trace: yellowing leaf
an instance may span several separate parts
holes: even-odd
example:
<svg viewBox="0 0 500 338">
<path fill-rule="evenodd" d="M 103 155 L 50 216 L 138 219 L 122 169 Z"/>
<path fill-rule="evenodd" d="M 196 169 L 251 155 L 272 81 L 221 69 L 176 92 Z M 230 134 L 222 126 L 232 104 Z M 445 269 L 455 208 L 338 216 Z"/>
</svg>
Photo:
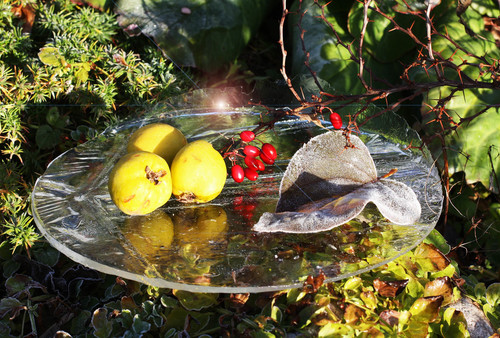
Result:
<svg viewBox="0 0 500 338">
<path fill-rule="evenodd" d="M 46 65 L 57 67 L 63 67 L 66 63 L 66 62 L 64 58 L 60 53 L 58 49 L 54 47 L 45 47 L 40 49 L 40 51 L 38 55 L 42 63 Z"/>
<path fill-rule="evenodd" d="M 87 82 L 89 74 L 88 76 L 88 74 L 90 69 L 90 65 L 87 63 L 82 63 L 84 64 L 80 64 L 78 69 L 75 73 L 78 83 L 79 84 Z"/>
<path fill-rule="evenodd" d="M 411 307 L 409 311 L 412 315 L 412 319 L 421 322 L 433 322 L 439 318 L 439 310 L 444 300 L 443 296 L 432 296 L 430 297 L 423 297 L 416 300 Z"/>
<path fill-rule="evenodd" d="M 453 285 L 449 277 L 442 277 L 426 283 L 424 291 L 424 297 L 435 296 L 443 296 L 443 304 L 441 305 L 446 305 L 450 303 L 453 299 Z"/>
<path fill-rule="evenodd" d="M 423 243 L 417 247 L 414 252 L 415 261 L 420 267 L 424 271 L 428 271 L 430 272 L 443 270 L 445 268 L 449 265 L 449 260 L 432 244 Z"/>
</svg>

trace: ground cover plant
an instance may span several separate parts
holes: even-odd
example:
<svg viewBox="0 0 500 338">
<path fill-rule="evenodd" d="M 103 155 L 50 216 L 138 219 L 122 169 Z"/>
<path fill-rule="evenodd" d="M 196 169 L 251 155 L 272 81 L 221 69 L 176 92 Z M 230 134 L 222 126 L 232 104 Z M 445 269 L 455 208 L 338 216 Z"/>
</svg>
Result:
<svg viewBox="0 0 500 338">
<path fill-rule="evenodd" d="M 247 27 L 232 26 L 221 30 L 216 19 L 204 28 L 217 38 L 194 32 L 191 41 L 197 41 L 188 53 L 210 54 L 212 40 L 223 36 L 234 54 L 213 73 L 176 66 L 149 37 L 161 38 L 155 30 L 142 35 L 132 23 L 124 21 L 124 13 L 113 14 L 113 4 L 92 3 L 101 9 L 68 1 L 36 2 L 2 1 L 0 13 L 0 146 L 0 201 L 2 286 L 0 290 L 0 335 L 5 336 L 250 336 L 284 336 L 290 333 L 303 336 L 441 336 L 468 337 L 466 316 L 449 305 L 458 300 L 475 301 L 495 330 L 500 326 L 499 242 L 500 224 L 499 182 L 498 103 L 498 6 L 495 2 L 471 3 L 407 1 L 379 2 L 375 1 L 331 3 L 299 0 L 249 15 Z M 323 275 L 308 277 L 303 288 L 263 294 L 204 294 L 157 288 L 96 272 L 70 261 L 47 244 L 32 224 L 29 198 L 34 182 L 51 160 L 64 151 L 95 136 L 108 125 L 140 111 L 146 106 L 202 86 L 236 85 L 256 92 L 262 83 L 281 81 L 298 105 L 292 114 L 315 122 L 335 110 L 346 123 L 348 132 L 355 132 L 358 116 L 345 113 L 347 105 L 358 104 L 359 113 L 397 111 L 415 128 L 432 151 L 441 173 L 446 197 L 443 215 L 437 228 L 422 245 L 384 267 L 335 283 L 323 283 Z M 164 1 L 186 17 L 198 7 Z M 226 1 L 241 10 L 248 2 Z M 238 29 L 249 32 L 242 43 L 239 39 Z M 198 8 L 209 8 L 215 3 L 207 0 Z"/>
</svg>

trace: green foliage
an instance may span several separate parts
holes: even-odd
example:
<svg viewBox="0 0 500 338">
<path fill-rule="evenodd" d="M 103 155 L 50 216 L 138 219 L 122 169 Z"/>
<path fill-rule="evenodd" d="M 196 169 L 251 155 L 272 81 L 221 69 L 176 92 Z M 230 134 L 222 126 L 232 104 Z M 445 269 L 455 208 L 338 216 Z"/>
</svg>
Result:
<svg viewBox="0 0 500 338">
<path fill-rule="evenodd" d="M 132 112 L 135 106 L 157 102 L 181 91 L 182 84 L 175 76 L 173 66 L 149 41 L 123 36 L 114 16 L 88 7 L 79 8 L 69 2 L 36 3 L 20 5 L 21 11 L 26 17 L 17 18 L 12 11 L 13 3 L 6 1 L 0 5 L 0 34 L 5 37 L 0 42 L 0 148 L 3 157 L 0 163 L 0 219 L 2 240 L 8 240 L 14 250 L 19 247 L 29 249 L 40 236 L 35 232 L 28 208 L 29 204 L 28 198 L 32 179 L 41 172 L 49 159 L 83 141 L 96 135 L 96 130 L 101 129 L 109 122 L 117 119 L 120 113 L 125 114 Z M 27 28 L 24 24 L 30 14 L 36 15 L 34 23 Z M 121 37 L 122 45 L 115 43 L 116 37 Z M 25 34 L 24 29 L 30 29 L 32 34 Z"/>
<path fill-rule="evenodd" d="M 440 337 L 457 336 L 468 337 L 467 322 L 461 312 L 455 311 L 452 304 L 461 297 L 457 272 L 453 266 L 433 245 L 422 244 L 413 251 L 375 270 L 334 283 L 322 284 L 321 275 L 308 279 L 302 288 L 259 294 L 207 294 L 149 287 L 132 281 L 110 278 L 79 266 L 74 266 L 61 273 L 54 269 L 59 264 L 68 264 L 67 259 L 58 255 L 56 250 L 46 246 L 35 249 L 36 262 L 18 258 L 12 266 L 3 261 L 4 271 L 8 270 L 4 286 L 7 293 L 0 303 L 0 332 L 3 336 L 17 334 L 22 330 L 43 333 L 51 325 L 29 321 L 30 316 L 56 316 L 58 311 L 67 311 L 71 315 L 61 318 L 59 329 L 68 332 L 73 336 L 93 335 L 98 337 L 147 335 L 173 337 L 180 334 L 221 336 L 225 335 L 238 336 L 243 335 L 277 337 L 293 334 L 326 337 L 342 334 L 348 337 L 367 335 L 378 337 Z M 500 311 L 498 283 L 487 287 L 478 282 L 469 285 L 476 300 L 485 310 L 490 319 L 498 318 Z M 65 296 L 66 302 L 61 304 L 54 300 L 55 295 Z M 33 269 L 30 265 L 36 268 L 29 276 L 25 273 Z"/>
<path fill-rule="evenodd" d="M 202 70 L 212 72 L 235 60 L 254 35 L 271 7 L 272 2 L 265 0 L 196 0 L 133 1 L 117 1 L 117 8 L 120 13 L 119 21 L 122 26 L 133 31 L 140 27 L 142 32 L 154 38 L 158 43 L 176 63 L 187 66 L 198 67 Z"/>
<path fill-rule="evenodd" d="M 500 187 L 500 170 L 499 139 L 496 134 L 499 116 L 498 81 L 497 65 L 500 55 L 495 39 L 485 26 L 485 20 L 481 13 L 490 13 L 497 18 L 499 10 L 492 5 L 472 6 L 458 17 L 454 2 L 444 0 L 432 10 L 432 49 L 427 43 L 425 11 L 415 12 L 428 6 L 422 2 L 371 2 L 366 11 L 363 2 L 354 2 L 349 8 L 333 3 L 327 5 L 319 1 L 295 1 L 294 11 L 298 11 L 298 15 L 291 16 L 292 74 L 298 76 L 311 75 L 298 84 L 308 89 L 306 94 L 317 94 L 319 89 L 309 90 L 313 77 L 305 62 L 306 58 L 319 83 L 324 83 L 324 91 L 341 96 L 340 100 L 347 100 L 352 93 L 360 97 L 352 99 L 357 102 L 370 101 L 372 96 L 380 95 L 384 101 L 379 104 L 395 103 L 399 106 L 416 97 L 421 105 L 421 117 L 413 115 L 410 122 L 426 123 L 421 130 L 442 168 L 449 170 L 446 175 L 464 171 L 468 183 L 481 182 L 485 187 L 498 194 Z M 410 115 L 400 109 L 401 114 Z"/>
</svg>

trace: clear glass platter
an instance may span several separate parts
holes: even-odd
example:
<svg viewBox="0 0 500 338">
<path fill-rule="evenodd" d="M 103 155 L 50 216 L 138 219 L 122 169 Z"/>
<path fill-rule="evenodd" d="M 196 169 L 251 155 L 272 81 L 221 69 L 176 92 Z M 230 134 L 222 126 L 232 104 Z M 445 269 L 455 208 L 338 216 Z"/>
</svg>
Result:
<svg viewBox="0 0 500 338">
<path fill-rule="evenodd" d="M 161 121 L 179 128 L 189 140 L 207 139 L 219 150 L 242 131 L 255 128 L 260 122 L 273 117 L 260 108 L 228 109 L 204 109 L 154 110 L 145 116 L 110 127 L 96 138 L 66 152 L 51 162 L 46 171 L 36 182 L 32 195 L 33 214 L 38 228 L 51 245 L 75 261 L 102 272 L 156 286 L 198 292 L 244 293 L 273 291 L 301 287 L 309 275 L 315 276 L 322 272 L 326 275 L 325 282 L 336 281 L 380 266 L 402 255 L 420 243 L 434 227 L 440 216 L 443 198 L 439 176 L 429 152 L 422 146 L 417 134 L 395 115 L 388 113 L 374 119 L 367 119 L 358 136 L 365 142 L 375 162 L 379 176 L 395 168 L 399 169 L 391 178 L 405 183 L 415 191 L 422 208 L 421 220 L 410 226 L 395 225 L 382 218 L 375 207 L 369 206 L 355 219 L 330 231 L 310 234 L 259 233 L 250 230 L 263 212 L 274 211 L 278 198 L 280 182 L 289 160 L 300 147 L 312 137 L 327 130 L 292 116 L 277 122 L 274 129 L 261 135 L 260 139 L 275 145 L 280 156 L 255 182 L 235 183 L 229 176 L 221 195 L 211 202 L 201 205 L 181 204 L 173 198 L 159 210 L 168 216 L 163 225 L 159 226 L 146 217 L 128 216 L 119 211 L 110 198 L 107 188 L 108 174 L 117 160 L 126 153 L 126 145 L 129 135 L 142 125 Z"/>
</svg>

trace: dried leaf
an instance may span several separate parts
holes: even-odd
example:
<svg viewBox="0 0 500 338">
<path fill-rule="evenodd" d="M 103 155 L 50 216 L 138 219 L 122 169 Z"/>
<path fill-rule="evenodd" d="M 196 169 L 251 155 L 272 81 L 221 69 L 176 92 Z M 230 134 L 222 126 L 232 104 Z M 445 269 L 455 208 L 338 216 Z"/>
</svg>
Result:
<svg viewBox="0 0 500 338">
<path fill-rule="evenodd" d="M 313 138 L 293 156 L 281 182 L 280 197 L 275 213 L 264 213 L 254 227 L 254 231 L 269 232 L 310 233 L 328 230 L 345 223 L 359 215 L 368 203 L 374 203 L 382 215 L 394 224 L 411 225 L 420 218 L 421 210 L 420 204 L 413 190 L 404 184 L 395 180 L 383 178 L 378 179 L 374 163 L 366 147 L 358 137 L 351 135 L 349 141 L 354 147 L 347 147 L 345 136 L 338 132 L 329 132 Z"/>
<path fill-rule="evenodd" d="M 340 196 L 352 191 L 363 184 L 376 180 L 377 176 L 375 165 L 366 146 L 358 137 L 351 135 L 350 140 L 353 146 L 349 148 L 346 139 L 341 132 L 327 132 L 313 138 L 294 154 L 284 174 L 280 187 L 280 198 L 276 208 L 276 212 L 295 211 L 301 206 L 313 200 L 318 200 L 335 196 Z"/>
<path fill-rule="evenodd" d="M 409 281 L 409 280 L 387 281 L 383 281 L 378 278 L 374 280 L 373 284 L 375 289 L 381 296 L 386 297 L 390 297 L 392 298 L 397 296 L 400 292 L 404 290 Z"/>
<path fill-rule="evenodd" d="M 416 262 L 420 266 L 422 270 L 431 272 L 436 271 L 440 271 L 447 267 L 451 262 L 432 244 L 423 243 L 416 248 L 414 253 Z"/>
<path fill-rule="evenodd" d="M 29 4 L 24 4 L 26 5 L 13 5 L 11 9 L 12 13 L 18 18 L 23 21 L 24 21 L 23 26 L 22 32 L 25 33 L 30 33 L 32 29 L 35 19 L 36 13 L 33 7 Z"/>
<path fill-rule="evenodd" d="M 360 319 L 362 317 L 365 315 L 365 312 L 360 308 L 353 304 L 349 304 L 346 308 L 346 310 L 344 316 L 344 320 L 345 320 L 347 324 L 353 324 L 357 323 Z"/>
<path fill-rule="evenodd" d="M 304 284 L 304 292 L 311 293 L 316 293 L 321 286 L 322 286 L 325 279 L 325 275 L 323 271 L 321 269 L 318 275 L 314 277 L 310 275 L 307 278 L 305 283 Z"/>
<path fill-rule="evenodd" d="M 400 312 L 399 312 L 395 310 L 385 310 L 380 313 L 380 318 L 389 325 L 391 326 L 395 326 L 398 325 L 399 322 Z"/>
<path fill-rule="evenodd" d="M 443 305 L 447 305 L 452 301 L 453 297 L 453 285 L 449 277 L 441 277 L 429 282 L 425 284 L 424 295 L 425 297 L 432 296 L 443 296 L 444 300 L 443 301 Z"/>
<path fill-rule="evenodd" d="M 230 294 L 230 305 L 234 308 L 240 308 L 244 306 L 248 300 L 250 295 L 249 293 L 239 293 L 237 294 Z"/>
</svg>

